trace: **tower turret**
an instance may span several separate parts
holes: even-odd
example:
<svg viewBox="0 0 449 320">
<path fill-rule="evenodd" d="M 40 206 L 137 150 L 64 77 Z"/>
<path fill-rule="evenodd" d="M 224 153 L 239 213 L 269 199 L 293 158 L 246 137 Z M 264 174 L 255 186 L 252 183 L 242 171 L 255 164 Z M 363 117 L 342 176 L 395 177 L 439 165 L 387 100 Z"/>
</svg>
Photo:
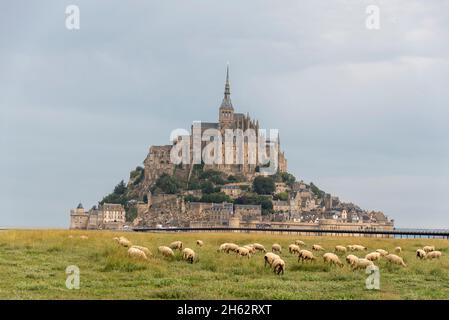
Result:
<svg viewBox="0 0 449 320">
<path fill-rule="evenodd" d="M 229 128 L 232 124 L 234 120 L 234 108 L 233 108 L 230 96 L 230 92 L 229 69 L 229 64 L 227 65 L 226 78 L 224 96 L 222 103 L 219 109 L 219 117 L 220 127 L 223 128 Z"/>
</svg>

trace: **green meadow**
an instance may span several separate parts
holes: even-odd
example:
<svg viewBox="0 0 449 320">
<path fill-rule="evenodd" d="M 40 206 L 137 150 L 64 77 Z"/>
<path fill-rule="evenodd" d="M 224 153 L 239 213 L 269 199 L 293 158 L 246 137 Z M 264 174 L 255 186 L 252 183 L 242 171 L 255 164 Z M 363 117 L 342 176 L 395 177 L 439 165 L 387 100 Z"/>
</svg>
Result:
<svg viewBox="0 0 449 320">
<path fill-rule="evenodd" d="M 299 237 L 295 236 L 235 233 L 143 233 L 96 231 L 42 230 L 0 230 L 0 299 L 306 299 L 449 299 L 449 241 L 429 239 L 391 239 L 344 237 Z M 367 247 L 369 251 L 354 253 L 360 257 L 379 248 L 392 252 L 397 245 L 403 248 L 401 255 L 407 264 L 406 268 L 388 264 L 384 259 L 376 263 L 380 270 L 380 290 L 367 290 L 365 284 L 367 276 L 364 270 L 352 271 L 347 264 L 342 268 L 325 264 L 321 257 L 324 252 L 333 252 L 335 245 L 361 244 Z M 259 253 L 248 259 L 217 252 L 218 245 L 225 242 L 232 242 L 243 245 L 256 242 L 261 243 L 270 251 L 272 243 L 279 243 L 283 249 L 281 256 L 286 262 L 285 274 L 278 276 L 264 265 L 263 254 Z M 198 254 L 199 259 L 194 265 L 183 261 L 179 251 L 174 259 L 163 258 L 157 251 L 158 246 L 167 245 L 176 240 L 180 240 Z M 311 263 L 298 263 L 297 257 L 288 253 L 288 245 L 298 239 L 303 240 L 309 250 L 313 244 L 319 244 L 327 250 L 317 254 L 318 259 Z M 123 234 L 134 244 L 148 247 L 154 256 L 146 261 L 128 257 L 126 248 L 119 246 L 112 238 Z M 415 256 L 416 249 L 427 245 L 433 245 L 444 254 L 440 260 L 418 260 Z M 66 268 L 73 265 L 80 269 L 80 288 L 69 290 L 66 286 Z M 204 240 L 204 246 L 200 248 L 196 246 L 196 239 Z M 89 239 L 81 239 L 80 235 L 87 235 Z M 344 263 L 344 254 L 340 258 Z"/>
</svg>

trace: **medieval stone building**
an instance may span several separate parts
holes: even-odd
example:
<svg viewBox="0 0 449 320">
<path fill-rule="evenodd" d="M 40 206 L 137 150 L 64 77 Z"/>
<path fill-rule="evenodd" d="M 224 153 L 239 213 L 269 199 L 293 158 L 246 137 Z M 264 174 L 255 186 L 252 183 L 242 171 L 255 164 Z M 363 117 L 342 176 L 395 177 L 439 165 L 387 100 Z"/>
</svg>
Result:
<svg viewBox="0 0 449 320">
<path fill-rule="evenodd" d="M 101 229 L 118 230 L 123 229 L 126 219 L 124 206 L 117 204 L 105 204 L 94 207 L 88 211 L 85 211 L 81 203 L 80 203 L 76 209 L 71 210 L 70 217 L 70 229 L 79 229 L 92 230 Z"/>
<path fill-rule="evenodd" d="M 227 70 L 223 100 L 218 110 L 218 122 L 203 122 L 199 123 L 201 136 L 209 129 L 214 129 L 221 135 L 217 137 L 222 143 L 222 159 L 225 159 L 225 131 L 228 129 L 236 130 L 241 129 L 244 133 L 248 129 L 253 129 L 257 137 L 260 129 L 258 121 L 253 119 L 247 114 L 239 113 L 235 112 L 231 97 L 229 74 L 229 66 Z M 192 124 L 191 135 L 182 139 L 190 139 L 190 163 L 177 166 L 171 162 L 170 154 L 173 147 L 179 140 L 173 141 L 171 145 L 155 146 L 151 146 L 148 155 L 144 162 L 145 170 L 145 181 L 144 185 L 148 187 L 154 184 L 158 177 L 165 173 L 171 175 L 176 174 L 181 178 L 186 179 L 190 176 L 193 165 L 193 150 L 194 143 L 193 126 Z M 206 164 L 203 170 L 215 170 L 220 171 L 228 175 L 242 175 L 249 181 L 256 176 L 259 169 L 259 159 L 257 158 L 255 162 L 251 160 L 249 153 L 253 150 L 245 140 L 243 146 L 243 162 L 237 161 L 236 145 L 233 146 L 233 163 L 228 163 Z M 279 136 L 276 141 L 271 141 L 267 139 L 266 150 L 268 157 L 270 153 L 270 144 L 273 148 L 277 148 L 277 169 L 281 172 L 287 172 L 287 161 L 284 154 L 281 150 L 279 140 Z M 207 142 L 202 141 L 200 145 L 204 148 Z M 258 153 L 258 145 L 256 145 L 256 158 Z M 211 137 L 211 141 L 213 141 L 215 137 Z"/>
</svg>

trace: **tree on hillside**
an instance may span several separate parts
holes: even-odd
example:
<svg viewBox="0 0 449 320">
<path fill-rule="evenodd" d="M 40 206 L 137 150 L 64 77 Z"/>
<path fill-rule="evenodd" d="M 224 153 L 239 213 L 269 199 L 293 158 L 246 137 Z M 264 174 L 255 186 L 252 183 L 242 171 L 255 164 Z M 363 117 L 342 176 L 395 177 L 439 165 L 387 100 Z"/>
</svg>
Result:
<svg viewBox="0 0 449 320">
<path fill-rule="evenodd" d="M 265 194 L 263 195 L 272 194 L 275 190 L 275 185 L 274 181 L 271 177 L 267 177 L 259 176 L 254 179 L 253 184 L 253 190 L 258 194 Z"/>
<path fill-rule="evenodd" d="M 114 191 L 103 198 L 100 202 L 100 204 L 108 203 L 117 204 L 121 204 L 125 206 L 128 200 L 126 196 L 127 188 L 127 187 L 123 180 L 120 183 L 115 186 Z"/>
<path fill-rule="evenodd" d="M 248 193 L 238 198 L 234 201 L 235 204 L 252 205 L 261 205 L 262 213 L 264 215 L 270 214 L 272 212 L 273 206 L 271 199 L 269 196 L 260 195 L 253 193 Z"/>
<path fill-rule="evenodd" d="M 278 200 L 287 201 L 288 199 L 288 193 L 286 192 L 282 192 L 277 194 L 276 193 L 273 197 L 273 200 Z"/>
<path fill-rule="evenodd" d="M 114 188 L 114 194 L 119 195 L 121 195 L 125 193 L 127 189 L 126 185 L 124 181 L 125 180 L 121 180 L 119 184 Z"/>
<path fill-rule="evenodd" d="M 163 193 L 172 194 L 176 194 L 178 191 L 179 187 L 178 183 L 175 178 L 165 173 L 164 172 L 157 180 L 155 186 L 156 188 L 161 190 Z"/>
<path fill-rule="evenodd" d="M 311 182 L 310 185 L 311 190 L 317 197 L 322 198 L 325 193 L 325 192 L 321 190 L 315 185 L 313 184 L 315 183 Z"/>
<path fill-rule="evenodd" d="M 282 181 L 291 187 L 296 181 L 296 177 L 291 174 L 286 172 L 282 172 L 281 174 L 280 172 L 280 176 L 282 180 Z"/>
</svg>

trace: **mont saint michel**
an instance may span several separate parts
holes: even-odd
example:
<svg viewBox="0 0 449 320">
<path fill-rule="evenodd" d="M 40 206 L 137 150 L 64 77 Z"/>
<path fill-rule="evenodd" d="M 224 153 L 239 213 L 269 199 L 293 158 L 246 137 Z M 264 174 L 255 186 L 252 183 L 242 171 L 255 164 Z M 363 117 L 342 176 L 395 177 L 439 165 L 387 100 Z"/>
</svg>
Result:
<svg viewBox="0 0 449 320">
<path fill-rule="evenodd" d="M 142 165 L 131 171 L 127 182 L 121 181 L 110 194 L 101 199 L 98 204 L 87 210 L 80 204 L 70 212 L 70 229 L 114 229 L 150 227 L 234 227 L 286 229 L 297 228 L 336 230 L 392 230 L 395 222 L 382 212 L 364 210 L 355 204 L 341 201 L 338 196 L 327 193 L 312 182 L 308 184 L 288 171 L 287 155 L 281 146 L 280 133 L 262 129 L 262 125 L 247 113 L 238 112 L 231 99 L 231 85 L 228 65 L 226 72 L 223 98 L 217 109 L 217 121 L 192 123 L 190 132 L 183 132 L 173 135 L 169 145 L 151 145 Z"/>
</svg>

